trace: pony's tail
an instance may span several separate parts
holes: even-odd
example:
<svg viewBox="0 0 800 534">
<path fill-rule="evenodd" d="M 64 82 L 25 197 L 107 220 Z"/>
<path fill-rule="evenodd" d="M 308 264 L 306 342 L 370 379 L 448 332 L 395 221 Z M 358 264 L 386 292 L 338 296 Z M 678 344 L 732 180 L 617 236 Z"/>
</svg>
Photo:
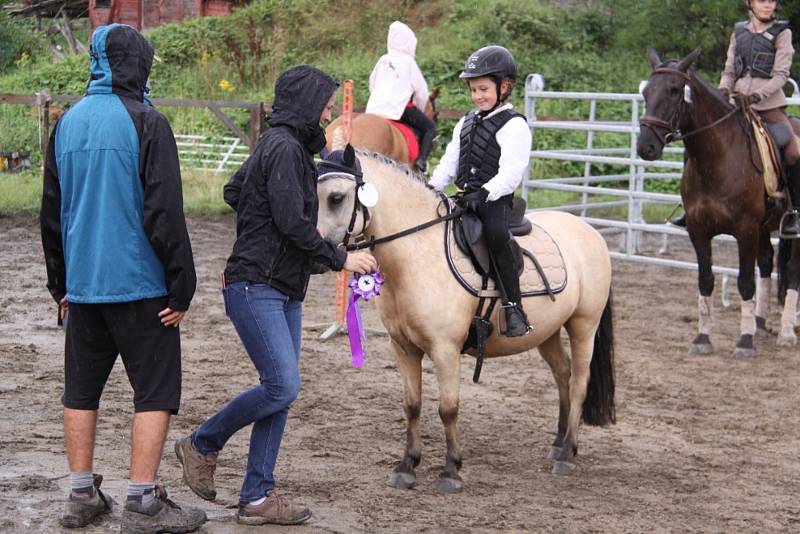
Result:
<svg viewBox="0 0 800 534">
<path fill-rule="evenodd" d="M 345 148 L 346 142 L 345 134 L 343 126 L 337 126 L 334 130 L 332 138 L 331 150 L 342 150 Z"/>
<path fill-rule="evenodd" d="M 777 263 L 778 277 L 778 290 L 777 295 L 779 304 L 784 306 L 786 292 L 788 288 L 787 285 L 788 280 L 786 274 L 790 258 L 791 257 L 793 240 L 789 239 L 780 239 L 778 247 L 778 259 Z"/>
<path fill-rule="evenodd" d="M 587 425 L 598 426 L 605 426 L 616 422 L 615 404 L 614 347 L 612 294 L 610 288 L 608 298 L 595 336 L 593 353 L 590 365 L 590 376 L 587 388 L 587 392 L 583 407 L 583 420 Z"/>
</svg>

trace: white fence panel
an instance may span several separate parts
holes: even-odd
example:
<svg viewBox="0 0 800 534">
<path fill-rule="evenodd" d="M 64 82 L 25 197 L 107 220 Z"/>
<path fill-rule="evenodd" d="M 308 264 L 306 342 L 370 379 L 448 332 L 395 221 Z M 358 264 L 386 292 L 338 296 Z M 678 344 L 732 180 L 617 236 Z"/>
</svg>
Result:
<svg viewBox="0 0 800 534">
<path fill-rule="evenodd" d="M 545 92 L 543 76 L 533 73 L 527 77 L 525 85 L 525 114 L 533 133 L 532 158 L 570 162 L 584 162 L 583 175 L 579 176 L 533 180 L 529 178 L 523 182 L 523 197 L 527 199 L 530 189 L 566 191 L 581 194 L 580 203 L 547 208 L 575 212 L 605 234 L 620 234 L 623 245 L 619 251 L 612 251 L 613 257 L 629 261 L 697 270 L 695 262 L 678 261 L 641 253 L 640 240 L 644 233 L 658 234 L 662 240 L 661 254 L 666 250 L 668 236 L 688 239 L 686 231 L 664 224 L 647 223 L 643 217 L 644 208 L 648 203 L 677 204 L 681 201 L 679 195 L 647 192 L 645 186 L 648 180 L 675 180 L 680 178 L 683 166 L 682 161 L 663 160 L 650 162 L 640 159 L 636 152 L 640 116 L 644 114 L 644 102 L 641 92 L 646 82 L 642 82 L 639 93 Z M 589 101 L 589 111 L 586 120 L 540 120 L 537 116 L 537 105 L 544 100 Z M 586 142 L 584 146 L 544 149 L 536 149 L 537 130 L 586 131 Z M 623 121 L 598 120 L 598 104 L 613 102 L 626 104 L 629 111 L 628 119 Z M 596 131 L 628 136 L 626 147 L 597 147 Z M 627 206 L 627 220 L 617 220 L 590 214 L 593 210 Z M 714 272 L 723 274 L 723 288 L 727 287 L 727 276 L 737 276 L 738 270 L 735 266 L 714 266 Z M 617 172 L 609 175 L 593 175 L 596 164 L 611 165 Z M 789 105 L 800 105 L 800 92 L 796 83 L 792 80 L 793 90 Z M 672 146 L 665 150 L 665 155 L 674 157 L 683 153 L 682 147 Z M 596 198 L 601 195 L 621 198 L 616 201 Z M 717 241 L 733 241 L 731 236 L 719 236 Z"/>
<path fill-rule="evenodd" d="M 213 137 L 198 135 L 176 134 L 175 138 L 182 167 L 194 170 L 202 170 L 210 172 L 234 172 L 249 157 L 249 148 L 237 137 Z"/>
</svg>

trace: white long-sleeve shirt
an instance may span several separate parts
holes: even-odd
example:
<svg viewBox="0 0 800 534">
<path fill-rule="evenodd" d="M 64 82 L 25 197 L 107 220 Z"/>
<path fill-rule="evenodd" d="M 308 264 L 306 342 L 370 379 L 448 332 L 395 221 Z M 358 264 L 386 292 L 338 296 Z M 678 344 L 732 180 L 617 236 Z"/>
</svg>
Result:
<svg viewBox="0 0 800 534">
<path fill-rule="evenodd" d="M 500 148 L 499 166 L 497 174 L 482 186 L 489 192 L 487 201 L 493 201 L 514 192 L 526 175 L 530 160 L 532 137 L 530 129 L 525 119 L 518 116 L 511 119 L 501 128 L 496 132 L 496 139 Z M 460 138 L 464 117 L 454 127 L 452 139 L 448 145 L 444 154 L 433 173 L 429 183 L 439 192 L 452 182 L 457 173 L 460 153 Z M 512 104 L 508 103 L 490 113 L 487 118 L 492 116 L 504 110 L 513 108 Z"/>
<path fill-rule="evenodd" d="M 369 78 L 370 96 L 366 108 L 366 112 L 394 120 L 399 120 L 413 96 L 413 104 L 423 112 L 426 108 L 429 97 L 428 86 L 415 60 L 416 37 L 410 28 L 401 22 L 395 21 L 390 25 L 387 40 L 387 53 L 378 60 Z"/>
</svg>

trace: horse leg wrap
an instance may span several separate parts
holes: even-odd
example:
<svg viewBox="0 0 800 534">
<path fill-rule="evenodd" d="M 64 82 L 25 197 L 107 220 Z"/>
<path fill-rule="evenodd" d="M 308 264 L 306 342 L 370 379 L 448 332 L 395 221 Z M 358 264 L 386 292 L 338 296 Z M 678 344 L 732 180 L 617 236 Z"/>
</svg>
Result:
<svg viewBox="0 0 800 534">
<path fill-rule="evenodd" d="M 741 302 L 741 314 L 740 331 L 741 335 L 754 335 L 756 330 L 755 311 L 755 304 L 753 299 Z"/>
<path fill-rule="evenodd" d="M 709 335 L 713 327 L 713 315 L 712 296 L 707 297 L 700 295 L 698 301 L 698 333 L 700 334 Z"/>
<path fill-rule="evenodd" d="M 798 300 L 798 290 L 794 289 L 790 289 L 786 292 L 784 308 L 781 319 L 781 335 L 790 337 L 794 335 L 794 331 L 796 323 L 796 312 Z"/>
<path fill-rule="evenodd" d="M 772 287 L 772 278 L 758 278 L 757 281 L 756 302 L 755 313 L 756 317 L 767 318 L 770 311 L 770 298 Z"/>
</svg>

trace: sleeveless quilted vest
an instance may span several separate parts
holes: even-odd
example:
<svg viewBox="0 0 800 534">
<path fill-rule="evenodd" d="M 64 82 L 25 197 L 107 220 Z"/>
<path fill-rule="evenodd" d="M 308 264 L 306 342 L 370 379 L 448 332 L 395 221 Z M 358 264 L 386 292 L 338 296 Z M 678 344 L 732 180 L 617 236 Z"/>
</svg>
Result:
<svg viewBox="0 0 800 534">
<path fill-rule="evenodd" d="M 768 29 L 762 33 L 753 33 L 746 28 L 746 22 L 738 22 L 735 27 L 736 46 L 735 57 L 735 74 L 738 80 L 749 73 L 752 77 L 771 78 L 773 69 L 776 51 L 774 42 L 780 33 L 789 28 L 789 23 L 785 21 L 777 21 Z"/>
<path fill-rule="evenodd" d="M 508 121 L 517 116 L 525 118 L 520 113 L 507 109 L 486 119 L 482 118 L 474 109 L 465 116 L 460 135 L 460 147 L 458 167 L 455 183 L 461 190 L 473 190 L 478 189 L 496 175 L 499 169 L 500 147 L 496 139 L 496 134 Z"/>
</svg>

